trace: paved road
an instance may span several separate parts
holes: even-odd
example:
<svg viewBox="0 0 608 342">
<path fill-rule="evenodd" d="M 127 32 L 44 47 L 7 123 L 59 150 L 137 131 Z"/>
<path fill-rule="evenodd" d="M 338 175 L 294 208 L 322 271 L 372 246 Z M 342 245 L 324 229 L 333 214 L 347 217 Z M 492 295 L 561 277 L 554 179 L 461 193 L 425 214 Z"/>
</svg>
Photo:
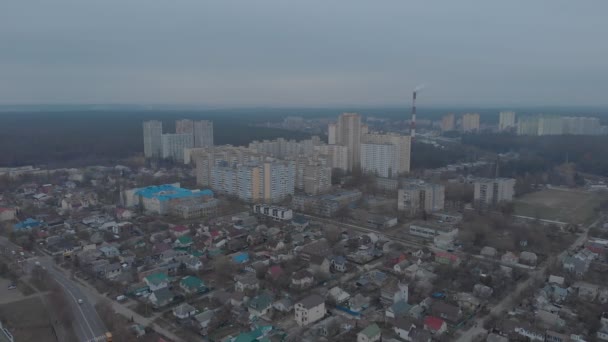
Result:
<svg viewBox="0 0 608 342">
<path fill-rule="evenodd" d="M 97 313 L 94 307 L 80 289 L 74 282 L 67 277 L 60 271 L 56 269 L 53 261 L 49 256 L 37 257 L 27 254 L 25 263 L 24 270 L 29 271 L 33 268 L 36 262 L 39 262 L 53 278 L 60 285 L 64 291 L 70 308 L 72 313 L 74 330 L 77 337 L 81 342 L 89 341 L 104 334 L 107 330 Z M 19 251 L 20 247 L 12 243 L 4 237 L 0 237 L 0 245 L 9 249 Z M 78 304 L 78 299 L 82 299 L 82 304 Z"/>
<path fill-rule="evenodd" d="M 128 319 L 133 318 L 134 322 L 151 328 L 160 334 L 165 336 L 176 342 L 185 342 L 183 339 L 166 329 L 153 322 L 159 315 L 155 315 L 151 317 L 146 317 L 142 316 L 125 305 L 116 301 L 111 300 L 111 305 L 116 312 Z M 108 299 L 107 297 L 99 293 L 95 288 L 90 285 L 85 283 L 84 284 L 75 283 L 91 302 L 97 302 Z M 206 297 L 209 293 L 205 295 Z"/>
<path fill-rule="evenodd" d="M 512 302 L 521 292 L 533 284 L 535 280 L 544 280 L 544 274 L 549 265 L 553 263 L 555 260 L 560 261 L 565 257 L 568 252 L 581 246 L 587 239 L 589 229 L 593 227 L 599 223 L 599 219 L 586 228 L 583 232 L 567 249 L 563 251 L 557 256 L 547 260 L 542 268 L 530 273 L 530 277 L 525 282 L 518 284 L 516 288 L 512 293 L 491 309 L 489 314 L 485 316 L 477 318 L 475 321 L 475 325 L 468 330 L 463 332 L 456 341 L 459 342 L 464 342 L 473 341 L 475 337 L 481 334 L 485 335 L 486 331 L 483 327 L 484 323 L 493 315 L 500 316 L 507 310 L 517 303 Z"/>
</svg>

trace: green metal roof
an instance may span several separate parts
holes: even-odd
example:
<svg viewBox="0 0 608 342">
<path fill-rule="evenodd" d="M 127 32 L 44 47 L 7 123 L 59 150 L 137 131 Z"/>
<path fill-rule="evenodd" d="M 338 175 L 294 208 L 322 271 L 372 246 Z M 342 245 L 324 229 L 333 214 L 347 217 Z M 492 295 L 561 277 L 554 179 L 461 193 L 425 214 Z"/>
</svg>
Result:
<svg viewBox="0 0 608 342">
<path fill-rule="evenodd" d="M 363 334 L 369 338 L 372 338 L 380 334 L 382 332 L 381 331 L 378 325 L 374 323 L 374 324 L 368 326 L 363 330 L 359 333 Z"/>
</svg>

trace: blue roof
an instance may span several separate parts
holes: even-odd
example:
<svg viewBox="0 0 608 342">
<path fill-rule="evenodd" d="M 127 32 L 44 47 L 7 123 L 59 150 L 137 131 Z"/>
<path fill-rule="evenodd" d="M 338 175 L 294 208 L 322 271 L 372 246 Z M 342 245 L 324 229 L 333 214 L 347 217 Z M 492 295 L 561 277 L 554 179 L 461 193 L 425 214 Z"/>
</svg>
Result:
<svg viewBox="0 0 608 342">
<path fill-rule="evenodd" d="M 237 263 L 243 263 L 248 261 L 249 260 L 249 256 L 248 253 L 242 252 L 244 253 L 240 253 L 234 256 L 233 257 L 233 261 Z"/>
<path fill-rule="evenodd" d="M 135 191 L 135 194 L 139 195 L 146 198 L 158 198 L 158 200 L 163 201 L 174 199 L 193 197 L 213 196 L 214 192 L 208 189 L 205 190 L 195 191 L 188 189 L 177 187 L 168 183 L 163 185 L 155 186 L 151 186 L 139 189 Z"/>
<path fill-rule="evenodd" d="M 29 229 L 35 227 L 36 227 L 42 224 L 42 222 L 40 221 L 35 220 L 31 218 L 27 218 L 27 219 L 14 225 L 13 227 L 18 230 L 23 229 Z"/>
</svg>

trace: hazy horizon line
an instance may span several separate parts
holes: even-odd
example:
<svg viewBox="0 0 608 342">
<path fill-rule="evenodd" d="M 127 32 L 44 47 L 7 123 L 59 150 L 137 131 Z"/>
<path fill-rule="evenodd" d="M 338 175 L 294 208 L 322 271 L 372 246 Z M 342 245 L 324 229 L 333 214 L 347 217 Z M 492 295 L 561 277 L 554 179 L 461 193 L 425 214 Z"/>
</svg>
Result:
<svg viewBox="0 0 608 342">
<path fill-rule="evenodd" d="M 78 109 L 89 107 L 88 110 L 102 110 L 121 109 L 118 107 L 129 107 L 140 110 L 154 110 L 158 109 L 167 110 L 173 109 L 180 110 L 186 109 L 197 110 L 249 110 L 270 109 L 274 110 L 289 109 L 301 109 L 305 110 L 326 109 L 340 109 L 344 110 L 355 109 L 396 109 L 411 110 L 411 103 L 378 105 L 368 104 L 346 104 L 316 105 L 217 105 L 195 104 L 177 104 L 163 103 L 151 104 L 129 103 L 84 103 L 80 104 L 72 103 L 41 103 L 39 104 L 0 104 L 0 111 L 5 111 L 8 109 L 31 109 L 36 108 L 41 111 L 50 110 L 57 110 L 59 106 L 64 110 L 69 108 Z M 513 105 L 491 104 L 452 104 L 423 105 L 417 104 L 417 109 L 465 109 L 469 108 L 484 109 L 499 109 L 507 111 L 519 108 L 574 109 L 608 109 L 608 104 L 602 105 L 563 105 L 523 104 Z"/>
</svg>

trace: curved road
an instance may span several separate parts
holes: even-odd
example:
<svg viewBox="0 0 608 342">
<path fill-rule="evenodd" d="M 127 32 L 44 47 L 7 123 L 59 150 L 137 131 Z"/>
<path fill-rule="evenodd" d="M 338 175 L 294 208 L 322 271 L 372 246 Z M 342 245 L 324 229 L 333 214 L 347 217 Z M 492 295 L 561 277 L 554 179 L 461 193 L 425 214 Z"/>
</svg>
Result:
<svg viewBox="0 0 608 342">
<path fill-rule="evenodd" d="M 46 256 L 42 257 L 37 257 L 26 253 L 26 259 L 22 268 L 29 273 L 34 268 L 37 261 L 59 285 L 64 291 L 72 314 L 74 331 L 79 341 L 84 342 L 91 341 L 100 336 L 102 336 L 108 331 L 93 306 L 75 282 L 67 277 L 62 271 L 57 269 L 51 257 Z M 17 251 L 21 251 L 20 247 L 12 243 L 4 237 L 0 237 L 0 245 L 10 250 Z M 78 304 L 78 299 L 82 299 L 82 304 Z"/>
</svg>

